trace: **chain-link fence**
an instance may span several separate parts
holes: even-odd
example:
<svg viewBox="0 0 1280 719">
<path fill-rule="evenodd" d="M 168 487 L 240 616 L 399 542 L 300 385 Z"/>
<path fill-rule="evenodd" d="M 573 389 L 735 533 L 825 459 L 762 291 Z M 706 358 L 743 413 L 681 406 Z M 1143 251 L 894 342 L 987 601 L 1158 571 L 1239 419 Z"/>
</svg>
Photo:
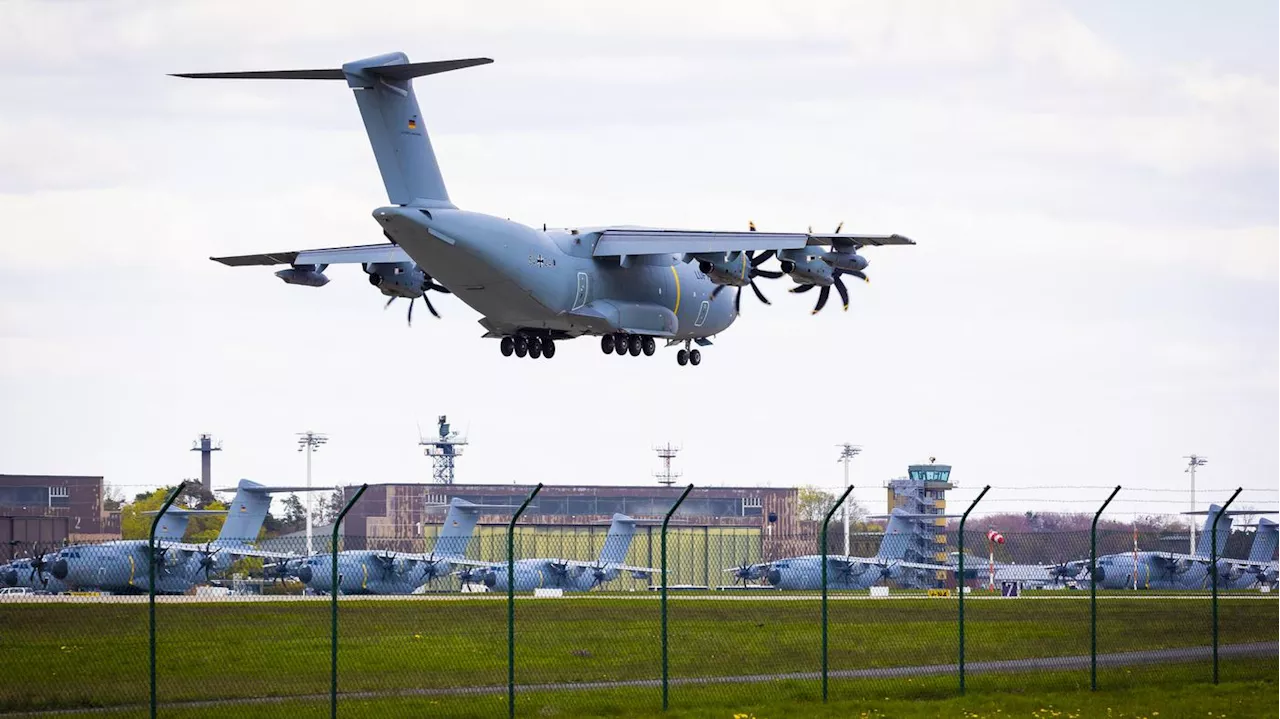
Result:
<svg viewBox="0 0 1280 719">
<path fill-rule="evenodd" d="M 823 546 L 820 519 L 788 532 L 697 524 L 690 514 L 636 518 L 618 514 L 597 524 L 489 523 L 515 512 L 453 501 L 438 524 L 415 536 L 331 536 L 332 526 L 304 536 L 252 540 L 227 536 L 196 542 L 173 536 L 54 547 L 34 546 L 15 553 L 0 569 L 0 712 L 102 711 L 141 716 L 152 709 L 167 716 L 361 715 L 556 716 L 662 712 L 664 707 L 748 710 L 761 702 L 823 702 L 824 675 L 829 701 L 917 698 L 1072 690 L 1085 692 L 1214 681 L 1215 636 L 1221 680 L 1274 678 L 1277 668 L 1274 523 L 1236 521 L 1222 506 L 1219 531 L 1190 540 L 1186 518 L 1157 522 L 1144 504 L 1095 515 L 1026 515 L 1028 527 L 1014 527 L 997 488 L 971 508 L 961 543 L 959 509 L 950 514 L 897 511 L 856 524 L 847 538 L 836 513 Z"/>
</svg>

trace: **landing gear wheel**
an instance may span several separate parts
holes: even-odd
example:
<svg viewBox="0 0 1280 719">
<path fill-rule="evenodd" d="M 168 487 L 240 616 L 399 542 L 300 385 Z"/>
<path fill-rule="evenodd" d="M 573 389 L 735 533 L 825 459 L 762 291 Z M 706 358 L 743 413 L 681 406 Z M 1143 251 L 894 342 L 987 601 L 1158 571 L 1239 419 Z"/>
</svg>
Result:
<svg viewBox="0 0 1280 719">
<path fill-rule="evenodd" d="M 642 351 L 645 356 L 652 356 L 656 350 L 656 342 L 651 336 L 645 336 L 642 341 Z"/>
<path fill-rule="evenodd" d="M 643 341 L 639 335 L 632 335 L 629 339 L 629 352 L 631 356 L 638 356 L 641 354 Z"/>
<path fill-rule="evenodd" d="M 615 342 L 612 335 L 605 335 L 601 337 L 601 350 L 605 355 L 612 354 L 614 350 Z"/>
<path fill-rule="evenodd" d="M 625 355 L 628 351 L 628 340 L 626 335 L 621 333 L 613 335 L 615 351 L 618 355 Z"/>
<path fill-rule="evenodd" d="M 676 357 L 678 365 L 684 366 L 688 363 L 689 359 L 689 353 L 684 349 L 680 349 L 678 352 Z"/>
<path fill-rule="evenodd" d="M 696 366 L 700 364 L 701 360 L 701 355 L 700 350 L 694 349 L 689 352 L 689 360 L 690 364 Z"/>
<path fill-rule="evenodd" d="M 513 351 L 516 356 L 522 358 L 528 354 L 529 348 L 526 338 L 517 336 L 513 340 Z"/>
<path fill-rule="evenodd" d="M 542 342 L 542 353 L 545 358 L 550 359 L 554 357 L 556 349 L 554 342 L 549 338 Z"/>
<path fill-rule="evenodd" d="M 537 359 L 542 355 L 542 342 L 537 336 L 529 338 L 528 343 L 528 353 L 530 358 Z"/>
<path fill-rule="evenodd" d="M 500 351 L 504 357 L 508 357 L 512 355 L 514 351 L 514 340 L 510 337 L 503 337 L 500 342 Z"/>
</svg>

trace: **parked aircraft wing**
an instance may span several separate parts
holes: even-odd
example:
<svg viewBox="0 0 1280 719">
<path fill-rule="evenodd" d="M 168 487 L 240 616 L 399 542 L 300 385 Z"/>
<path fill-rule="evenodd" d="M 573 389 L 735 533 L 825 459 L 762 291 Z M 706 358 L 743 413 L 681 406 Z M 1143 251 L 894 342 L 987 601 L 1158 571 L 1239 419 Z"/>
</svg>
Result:
<svg viewBox="0 0 1280 719">
<path fill-rule="evenodd" d="M 297 265 L 310 265 L 356 263 L 384 263 L 405 262 L 412 261 L 405 251 L 397 245 L 386 243 L 381 244 L 294 251 L 223 257 L 211 257 L 210 259 L 228 266 L 263 266 L 284 264 Z"/>
<path fill-rule="evenodd" d="M 213 547 L 231 556 L 240 556 L 283 559 L 304 559 L 301 554 L 261 550 L 255 548 L 240 546 L 229 546 L 223 545 Z M 206 550 L 206 545 L 201 544 L 165 542 L 162 546 L 166 549 L 174 549 L 189 552 L 202 552 Z"/>
<path fill-rule="evenodd" d="M 579 568 L 592 568 L 601 567 L 607 569 L 622 571 L 655 574 L 662 570 L 649 567 L 645 567 L 613 563 L 607 562 L 603 564 L 596 562 L 576 560 L 560 560 L 557 563 L 570 567 Z"/>
<path fill-rule="evenodd" d="M 871 245 L 912 245 L 914 241 L 899 235 L 872 235 L 757 232 L 753 231 L 707 231 L 625 228 L 607 229 L 587 233 L 600 235 L 593 248 L 593 257 L 641 255 L 680 254 L 797 249 L 810 245 L 834 245 L 843 248 Z"/>
</svg>

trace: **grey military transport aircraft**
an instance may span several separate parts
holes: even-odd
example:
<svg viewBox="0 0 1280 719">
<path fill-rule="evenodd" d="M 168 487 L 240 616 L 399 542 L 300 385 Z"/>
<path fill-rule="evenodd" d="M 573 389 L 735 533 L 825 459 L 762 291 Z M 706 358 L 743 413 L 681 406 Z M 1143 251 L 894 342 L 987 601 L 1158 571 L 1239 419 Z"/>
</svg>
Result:
<svg viewBox="0 0 1280 719">
<path fill-rule="evenodd" d="M 820 288 L 814 313 L 825 307 L 833 286 L 847 311 L 850 299 L 842 275 L 866 280 L 867 260 L 857 251 L 865 246 L 915 244 L 904 236 L 828 233 L 701 231 L 618 226 L 536 229 L 506 219 L 459 209 L 449 199 L 411 82 L 413 78 L 491 63 L 487 57 L 411 64 L 402 52 L 348 62 L 339 69 L 189 73 L 177 77 L 212 79 L 284 79 L 345 81 L 354 93 L 391 205 L 373 210 L 373 217 L 390 243 L 212 258 L 229 266 L 289 264 L 275 275 L 288 284 L 319 287 L 330 281 L 324 273 L 331 264 L 358 263 L 390 304 L 397 298 L 407 299 L 410 324 L 415 299 L 422 299 L 429 312 L 439 317 L 427 294 L 432 291 L 453 294 L 481 314 L 485 337 L 497 339 L 503 356 L 555 357 L 557 342 L 586 335 L 599 337 L 604 354 L 653 355 L 658 341 L 681 346 L 675 358 L 680 365 L 701 363 L 701 348 L 738 318 L 742 291 L 749 286 L 761 301 L 769 303 L 753 280 L 790 276 L 798 293 Z M 778 272 L 760 266 L 776 256 Z"/>
<path fill-rule="evenodd" d="M 250 545 L 261 528 L 269 507 L 271 493 L 309 491 L 307 487 L 267 487 L 246 479 L 241 479 L 228 510 L 168 510 L 162 520 L 162 526 L 167 527 L 166 536 L 158 536 L 154 553 L 150 552 L 148 540 L 118 540 L 95 545 L 79 544 L 62 548 L 49 570 L 53 577 L 73 589 L 94 589 L 116 593 L 147 591 L 150 585 L 149 561 L 156 563 L 156 592 L 182 593 L 198 582 L 210 580 L 210 573 L 224 572 L 236 559 L 243 557 L 286 559 L 297 555 L 259 550 Z M 198 513 L 223 513 L 228 514 L 217 539 L 203 545 L 181 542 L 189 516 Z"/>
</svg>

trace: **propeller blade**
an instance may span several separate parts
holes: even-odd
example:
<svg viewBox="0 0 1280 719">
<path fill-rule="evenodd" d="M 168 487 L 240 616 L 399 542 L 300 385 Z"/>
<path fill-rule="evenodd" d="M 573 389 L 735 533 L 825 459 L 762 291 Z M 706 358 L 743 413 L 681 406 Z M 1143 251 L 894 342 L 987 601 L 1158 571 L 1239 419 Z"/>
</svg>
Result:
<svg viewBox="0 0 1280 719">
<path fill-rule="evenodd" d="M 789 291 L 793 293 L 803 293 L 813 289 L 816 285 L 808 284 L 802 284 L 792 288 Z"/>
<path fill-rule="evenodd" d="M 782 277 L 784 273 L 776 271 L 766 270 L 757 270 L 752 271 L 752 276 L 760 276 L 772 279 L 777 279 Z"/>
<path fill-rule="evenodd" d="M 751 267 L 756 267 L 765 262 L 775 254 L 774 250 L 770 249 L 765 251 L 757 257 L 752 258 L 751 263 Z"/>
<path fill-rule="evenodd" d="M 385 304 L 384 306 L 384 310 L 388 308 L 397 298 L 396 296 L 391 296 Z"/>
<path fill-rule="evenodd" d="M 771 302 L 767 298 L 761 291 L 757 286 L 754 281 L 750 281 L 749 285 L 756 295 L 760 301 L 767 305 L 771 305 Z"/>
<path fill-rule="evenodd" d="M 843 303 L 843 309 L 847 312 L 849 305 L 849 295 L 846 287 L 838 275 L 834 278 L 834 283 Z"/>
<path fill-rule="evenodd" d="M 440 315 L 435 309 L 428 298 L 425 293 L 422 297 L 424 303 L 427 307 L 429 312 L 438 319 L 440 319 Z"/>
<path fill-rule="evenodd" d="M 735 313 L 740 313 L 740 308 L 742 292 L 742 288 L 740 286 L 735 294 L 734 307 Z"/>
<path fill-rule="evenodd" d="M 855 270 L 853 271 L 848 271 L 847 274 L 857 277 L 867 283 L 869 283 L 869 279 L 864 273 L 860 271 Z"/>
<path fill-rule="evenodd" d="M 821 288 L 818 300 L 811 314 L 815 314 L 821 310 L 825 306 L 830 294 L 830 286 L 825 286 Z"/>
<path fill-rule="evenodd" d="M 710 298 L 713 299 L 722 291 L 725 285 L 717 285 L 711 292 Z"/>
<path fill-rule="evenodd" d="M 414 305 L 414 298 L 410 298 L 407 316 L 407 323 L 411 328 L 412 322 L 412 317 Z"/>
<path fill-rule="evenodd" d="M 834 231 L 833 234 L 838 234 L 841 232 L 843 225 L 843 221 L 841 221 L 837 226 Z"/>
</svg>

